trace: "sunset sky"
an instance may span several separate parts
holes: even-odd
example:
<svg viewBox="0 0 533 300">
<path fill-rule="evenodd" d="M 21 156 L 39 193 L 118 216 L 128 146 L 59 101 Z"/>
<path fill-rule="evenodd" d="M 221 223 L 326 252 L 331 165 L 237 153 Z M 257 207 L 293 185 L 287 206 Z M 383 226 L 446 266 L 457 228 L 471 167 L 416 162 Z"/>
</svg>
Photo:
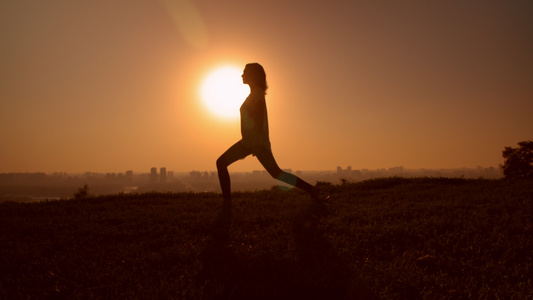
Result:
<svg viewBox="0 0 533 300">
<path fill-rule="evenodd" d="M 291 1 L 137 0 L 119 1 L 67 0 L 29 1 L 7 0 L 0 3 L 0 172 L 148 172 L 151 167 L 164 167 L 172 171 L 214 171 L 216 158 L 240 138 L 239 119 L 225 120 L 212 114 L 200 99 L 200 85 L 210 72 L 223 65 L 243 66 L 249 62 L 259 62 L 265 68 L 269 85 L 267 100 L 273 153 L 281 167 L 296 170 L 334 170 L 336 166 L 373 169 L 399 166 L 417 168 L 497 167 L 503 160 L 501 154 L 505 146 L 515 146 L 520 141 L 533 139 L 533 0 L 496 1 Z M 231 166 L 229 172 L 262 169 L 256 158 L 250 157 Z"/>
</svg>

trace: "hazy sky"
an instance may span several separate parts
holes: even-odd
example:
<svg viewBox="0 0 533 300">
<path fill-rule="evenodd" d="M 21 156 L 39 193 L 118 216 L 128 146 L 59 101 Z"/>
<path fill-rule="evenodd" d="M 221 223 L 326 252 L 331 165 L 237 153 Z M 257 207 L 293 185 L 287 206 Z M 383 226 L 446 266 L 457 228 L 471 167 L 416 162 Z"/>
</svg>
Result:
<svg viewBox="0 0 533 300">
<path fill-rule="evenodd" d="M 286 1 L 130 0 L 126 1 L 60 0 L 37 1 L 5 0 L 0 2 L 0 172 L 125 172 L 148 172 L 151 167 L 165 167 L 173 171 L 215 170 L 215 159 L 240 138 L 239 122 L 218 119 L 208 112 L 199 99 L 199 86 L 209 71 L 228 63 L 243 67 L 246 62 L 260 62 L 265 68 L 270 88 L 267 97 L 273 153 L 281 167 L 296 170 L 322 170 L 351 165 L 353 169 L 394 167 L 421 168 L 490 167 L 503 163 L 501 152 L 505 146 L 516 146 L 518 141 L 533 140 L 533 1 L 353 1 Z M 230 172 L 261 169 L 255 158 L 250 157 L 231 166 Z"/>
</svg>

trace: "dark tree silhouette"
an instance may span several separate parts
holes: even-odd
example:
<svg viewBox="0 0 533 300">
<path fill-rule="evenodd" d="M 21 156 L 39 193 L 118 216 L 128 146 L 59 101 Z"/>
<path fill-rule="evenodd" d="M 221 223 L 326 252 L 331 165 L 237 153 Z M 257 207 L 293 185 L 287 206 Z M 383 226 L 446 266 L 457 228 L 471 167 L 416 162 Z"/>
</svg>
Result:
<svg viewBox="0 0 533 300">
<path fill-rule="evenodd" d="M 533 141 L 523 141 L 518 143 L 519 147 L 518 148 L 506 147 L 503 152 L 504 163 L 503 166 L 503 170 L 505 177 L 510 179 L 521 178 L 533 177 Z"/>
<path fill-rule="evenodd" d="M 89 195 L 88 191 L 89 189 L 88 185 L 86 183 L 84 186 L 79 188 L 77 192 L 74 194 L 74 198 L 77 199 L 83 199 L 88 197 Z"/>
</svg>

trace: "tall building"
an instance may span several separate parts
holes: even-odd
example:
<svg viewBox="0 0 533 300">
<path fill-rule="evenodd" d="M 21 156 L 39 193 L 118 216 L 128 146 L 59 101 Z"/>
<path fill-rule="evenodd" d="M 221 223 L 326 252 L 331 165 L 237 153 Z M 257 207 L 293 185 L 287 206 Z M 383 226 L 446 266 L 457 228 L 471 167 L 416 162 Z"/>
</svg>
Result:
<svg viewBox="0 0 533 300">
<path fill-rule="evenodd" d="M 152 167 L 151 169 L 150 176 L 150 182 L 153 184 L 157 184 L 158 180 L 157 169 L 156 167 Z"/>
<path fill-rule="evenodd" d="M 167 179 L 167 172 L 165 167 L 161 167 L 160 170 L 160 183 L 166 183 Z"/>
</svg>

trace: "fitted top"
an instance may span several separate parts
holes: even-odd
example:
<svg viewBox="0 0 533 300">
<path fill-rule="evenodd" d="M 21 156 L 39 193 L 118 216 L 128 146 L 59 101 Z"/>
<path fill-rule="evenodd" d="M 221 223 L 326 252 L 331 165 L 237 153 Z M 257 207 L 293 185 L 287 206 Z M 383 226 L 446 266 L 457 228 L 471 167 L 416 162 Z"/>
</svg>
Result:
<svg viewBox="0 0 533 300">
<path fill-rule="evenodd" d="M 258 148 L 256 147 L 270 149 L 269 133 L 267 111 L 264 91 L 258 90 L 260 91 L 253 92 L 248 96 L 240 108 L 241 128 L 242 140 L 246 146 L 251 148 L 253 150 Z"/>
</svg>

